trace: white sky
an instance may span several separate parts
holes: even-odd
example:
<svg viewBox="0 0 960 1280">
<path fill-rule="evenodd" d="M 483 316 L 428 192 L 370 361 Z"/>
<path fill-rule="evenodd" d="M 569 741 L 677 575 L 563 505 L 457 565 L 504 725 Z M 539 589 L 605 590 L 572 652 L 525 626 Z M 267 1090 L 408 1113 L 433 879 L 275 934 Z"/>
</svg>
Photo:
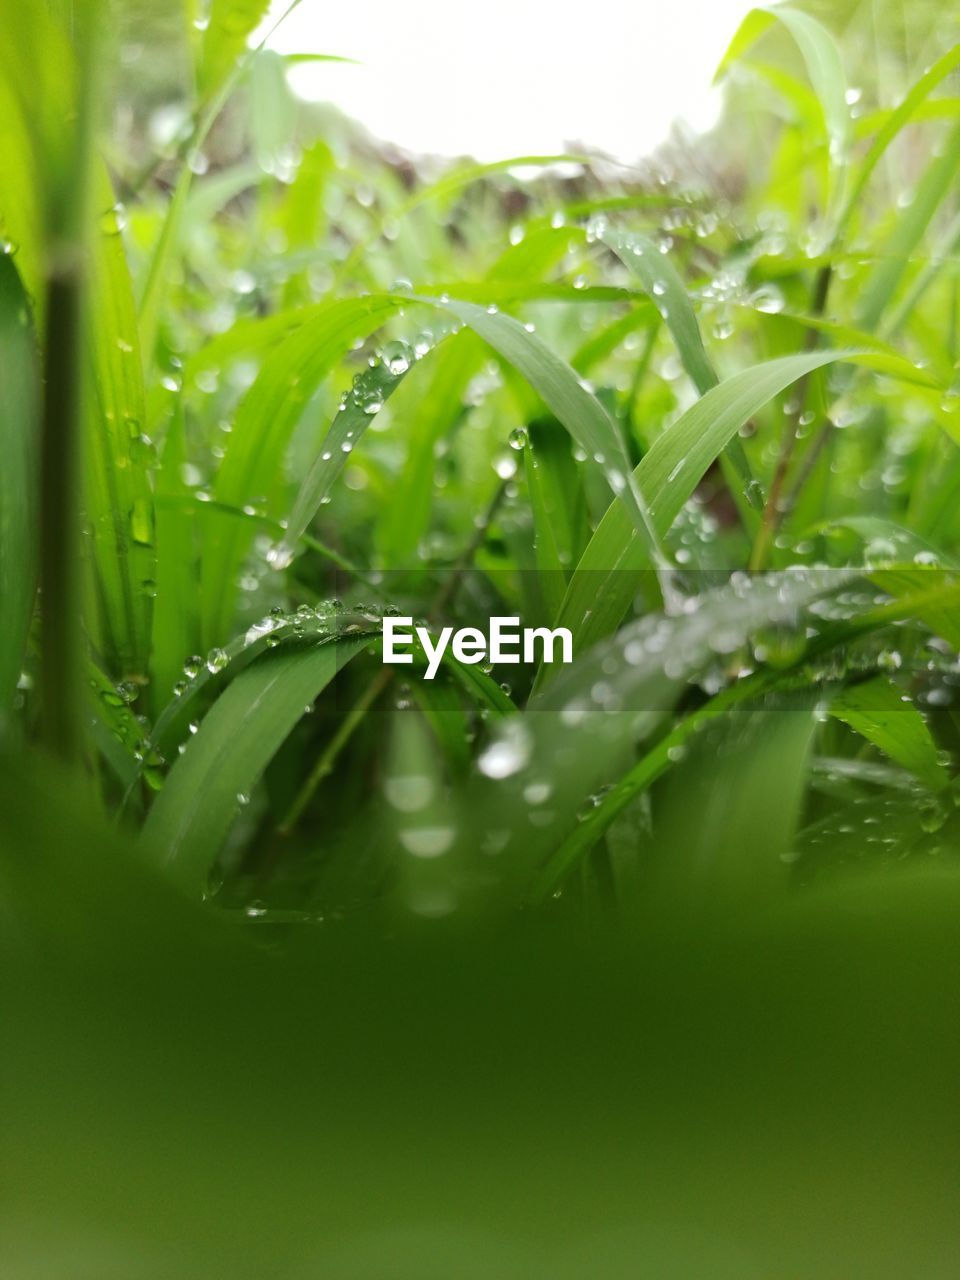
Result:
<svg viewBox="0 0 960 1280">
<path fill-rule="evenodd" d="M 483 162 L 523 154 L 561 152 L 573 141 L 600 148 L 629 163 L 641 157 L 662 141 L 675 117 L 701 129 L 711 125 L 718 105 L 710 87 L 714 70 L 750 0 L 603 0 L 599 3 L 567 0 L 304 0 L 271 41 L 282 52 L 332 53 L 356 58 L 363 66 L 317 64 L 298 67 L 292 78 L 297 91 L 309 98 L 332 101 L 379 137 L 416 152 L 474 156 Z"/>
</svg>

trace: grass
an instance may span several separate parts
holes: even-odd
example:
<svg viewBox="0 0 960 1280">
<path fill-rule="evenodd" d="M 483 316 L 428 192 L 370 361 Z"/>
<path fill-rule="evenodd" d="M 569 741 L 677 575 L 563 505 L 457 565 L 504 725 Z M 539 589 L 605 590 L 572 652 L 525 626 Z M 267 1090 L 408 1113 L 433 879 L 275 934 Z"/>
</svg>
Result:
<svg viewBox="0 0 960 1280">
<path fill-rule="evenodd" d="M 590 1142 L 559 1143 L 552 1125 L 573 1098 L 589 1137 L 643 1119 L 654 1150 L 692 1170 L 700 1157 L 685 1128 L 719 1087 L 722 1122 L 736 1126 L 789 1057 L 771 1115 L 779 1146 L 761 1143 L 731 1185 L 760 1206 L 804 1142 L 784 1118 L 798 1096 L 815 1145 L 849 1120 L 838 1157 L 815 1156 L 831 1194 L 863 1196 L 864 1240 L 820 1218 L 814 1178 L 794 1190 L 828 1247 L 755 1226 L 726 1241 L 722 1164 L 738 1146 L 715 1132 L 700 1173 L 707 1236 L 686 1243 L 679 1185 L 663 1193 L 633 1146 L 612 1161 L 581 1208 L 612 1276 L 641 1256 L 660 1274 L 771 1274 L 789 1253 L 798 1275 L 900 1274 L 921 1243 L 932 1275 L 951 1252 L 934 1131 L 950 1108 L 934 1059 L 956 1049 L 939 975 L 955 964 L 960 556 L 957 47 L 941 23 L 903 48 L 893 19 L 779 7 L 750 14 L 720 64 L 728 105 L 710 145 L 678 146 L 632 170 L 590 154 L 432 167 L 380 150 L 343 118 L 292 98 L 283 57 L 249 41 L 267 6 L 221 0 L 182 22 L 98 1 L 4 5 L 0 62 L 0 608 L 0 842 L 8 969 L 23 981 L 6 1009 L 25 1046 L 9 1077 L 24 1106 L 48 1107 L 33 1059 L 101 1118 L 104 1145 L 88 1145 L 72 1117 L 54 1175 L 42 1171 L 54 1125 L 26 1143 L 11 1275 L 54 1275 L 57 1253 L 26 1244 L 43 1195 L 68 1184 L 91 1151 L 123 1161 L 131 1149 L 153 1035 L 176 1064 L 175 1131 L 206 1100 L 235 1203 L 267 1216 L 265 1243 L 242 1225 L 234 1247 L 193 1213 L 174 1159 L 133 1175 L 130 1193 L 162 1274 L 193 1274 L 180 1249 L 256 1274 L 263 1257 L 307 1257 L 312 1187 L 326 1193 L 305 1145 L 288 1176 L 271 1148 L 257 1170 L 231 1126 L 316 1139 L 309 1066 L 330 1044 L 300 1025 L 312 983 L 341 1039 L 332 1089 L 407 1144 L 365 1066 L 390 1037 L 402 1108 L 423 1108 L 434 1074 L 387 1006 L 423 992 L 415 1025 L 481 1096 L 491 1085 L 466 1048 L 505 1034 L 505 1056 L 530 1090 L 566 1034 L 545 991 L 561 989 L 585 1077 L 561 1065 L 542 1107 L 508 1088 L 485 1098 L 498 1142 L 524 1132 L 558 1163 L 520 1151 L 515 1174 L 552 1178 L 568 1208 Z M 447 652 L 437 679 L 381 664 L 383 616 L 408 614 L 433 631 L 508 615 L 573 632 L 571 666 L 464 667 Z M 378 1176 L 401 1229 L 399 1274 L 466 1272 L 469 1232 L 441 1246 L 435 1225 L 472 1197 L 466 1173 L 414 1195 L 391 1158 Z M 545 1219 L 519 1226 L 501 1189 L 477 1274 L 587 1274 Z M 71 1190 L 63 1244 L 104 1275 L 104 1238 L 137 1276 L 118 1231 L 125 1191 L 112 1173 L 100 1207 Z M 623 1061 L 663 1034 L 692 1083 L 654 1055 L 639 1077 L 670 1102 L 663 1130 L 603 1053 L 622 1036 L 621 1010 L 637 1000 L 642 1029 Z M 499 1159 L 458 1107 L 440 1082 L 450 1124 L 425 1125 L 432 1160 L 456 1166 L 458 1125 L 479 1148 L 478 1186 L 495 1187 Z M 873 1201 L 860 1164 L 859 1125 L 875 1125 L 886 1166 Z M 643 1186 L 670 1227 L 644 1235 L 617 1197 Z M 106 1081 L 99 1093 L 77 1055 L 80 988 Z M 345 1192 L 352 1245 L 324 1265 L 362 1268 L 368 1222 Z M 252 1017 L 271 1032 L 244 1052 L 243 1082 L 214 1089 Z M 803 1094 L 831 1035 L 842 1039 L 821 1106 Z M 916 1138 L 926 1199 L 894 1218 Z M 902 1044 L 876 1067 L 877 1026 L 915 1036 L 919 1067 Z M 116 1027 L 131 1015 L 117 973 L 146 992 L 126 1042 Z M 290 1193 L 286 1211 L 256 1201 L 268 1170 Z M 266 1101 L 252 1081 L 287 1073 L 291 1095 Z M 632 973 L 661 975 L 663 1006 L 631 986 Z M 335 1124 L 334 1147 L 359 1179 L 350 1135 Z M 796 1012 L 768 1036 L 778 986 Z M 906 91 L 892 102 L 884 74 L 894 64 Z M 774 1196 L 768 1226 L 796 1221 Z M 79 1246 L 78 1221 L 106 1233 Z M 718 1075 L 699 1057 L 712 1034 Z M 429 1220 L 426 1245 L 401 1232 Z M 929 1107 L 914 1117 L 910 1078 Z M 345 1031 L 366 1000 L 372 1020 Z M 883 1096 L 896 1116 L 870 1119 Z"/>
</svg>

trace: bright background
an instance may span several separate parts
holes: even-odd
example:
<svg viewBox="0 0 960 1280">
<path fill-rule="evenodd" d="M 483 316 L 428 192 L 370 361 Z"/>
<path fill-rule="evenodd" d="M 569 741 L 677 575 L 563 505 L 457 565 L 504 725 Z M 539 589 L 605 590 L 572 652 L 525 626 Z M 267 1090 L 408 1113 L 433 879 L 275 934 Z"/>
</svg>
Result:
<svg viewBox="0 0 960 1280">
<path fill-rule="evenodd" d="M 749 4 L 747 0 L 611 0 L 594 5 L 558 0 L 357 0 L 348 6 L 305 0 L 275 35 L 271 45 L 282 52 L 333 53 L 357 59 L 363 66 L 312 64 L 296 68 L 293 83 L 303 97 L 332 101 L 380 137 L 415 152 L 473 156 L 484 161 L 522 154 L 555 153 L 586 143 L 628 163 L 648 153 L 666 136 L 673 120 L 682 119 L 695 129 L 709 128 L 717 112 L 717 94 L 710 88 L 714 69 Z M 275 6 L 274 17 L 287 5 L 284 0 Z"/>
</svg>

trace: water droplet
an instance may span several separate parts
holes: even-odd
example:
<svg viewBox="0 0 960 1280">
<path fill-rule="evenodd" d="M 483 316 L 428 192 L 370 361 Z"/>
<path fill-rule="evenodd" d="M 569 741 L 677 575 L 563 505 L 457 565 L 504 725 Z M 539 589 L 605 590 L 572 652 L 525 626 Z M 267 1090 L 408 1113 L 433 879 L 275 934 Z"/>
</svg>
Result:
<svg viewBox="0 0 960 1280">
<path fill-rule="evenodd" d="M 404 775 L 387 778 L 384 784 L 384 790 L 388 803 L 394 808 L 407 813 L 415 812 L 426 807 L 434 797 L 435 789 L 433 779 L 425 775 Z"/>
<path fill-rule="evenodd" d="M 451 825 L 408 829 L 399 832 L 399 838 L 404 848 L 414 856 L 427 859 L 439 857 L 448 851 L 454 841 L 455 831 Z"/>
<path fill-rule="evenodd" d="M 532 745 L 529 730 L 519 719 L 508 720 L 502 727 L 499 736 L 484 749 L 477 761 L 479 770 L 486 776 L 492 779 L 503 779 L 520 771 L 529 761 Z"/>
<path fill-rule="evenodd" d="M 527 804 L 536 806 L 545 803 L 550 797 L 552 793 L 552 788 L 550 784 L 546 782 L 535 782 L 527 785 L 523 791 L 523 797 Z"/>
<path fill-rule="evenodd" d="M 211 674 L 216 674 L 223 671 L 228 664 L 229 660 L 227 653 L 221 648 L 214 648 L 209 652 L 206 662 L 206 667 Z"/>
<path fill-rule="evenodd" d="M 751 297 L 751 302 L 755 309 L 766 314 L 777 314 L 783 311 L 785 304 L 782 294 L 772 286 L 765 286 L 756 290 Z"/>
<path fill-rule="evenodd" d="M 945 808 L 938 800 L 928 800 L 921 806 L 920 815 L 920 823 L 923 831 L 929 834 L 941 830 L 947 821 L 947 813 Z"/>
<path fill-rule="evenodd" d="M 508 442 L 511 448 L 517 451 L 522 451 L 526 446 L 528 442 L 528 437 L 526 429 L 521 426 L 513 429 L 508 436 Z"/>
<path fill-rule="evenodd" d="M 122 203 L 118 203 L 103 214 L 100 220 L 100 230 L 107 235 L 119 235 L 127 227 L 127 212 L 125 207 Z"/>
<path fill-rule="evenodd" d="M 407 343 L 400 341 L 395 341 L 387 344 L 383 349 L 382 358 L 392 376 L 401 376 L 407 372 L 413 360 L 415 353 Z"/>
<path fill-rule="evenodd" d="M 267 554 L 267 562 L 274 571 L 281 572 L 288 568 L 294 559 L 294 548 L 284 541 L 271 547 Z"/>
</svg>

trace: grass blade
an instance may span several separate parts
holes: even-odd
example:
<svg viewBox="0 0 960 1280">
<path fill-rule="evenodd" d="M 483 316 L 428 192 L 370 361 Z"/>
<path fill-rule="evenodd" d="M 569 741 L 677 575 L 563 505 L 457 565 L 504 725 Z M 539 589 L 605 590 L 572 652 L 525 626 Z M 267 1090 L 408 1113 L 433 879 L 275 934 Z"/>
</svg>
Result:
<svg viewBox="0 0 960 1280">
<path fill-rule="evenodd" d="M 931 161 L 917 187 L 911 202 L 900 214 L 894 230 L 884 247 L 883 257 L 868 278 L 857 313 L 857 323 L 862 329 L 875 330 L 901 279 L 911 257 L 944 199 L 954 187 L 960 162 L 960 121 L 956 121 L 948 134 L 941 152 Z"/>
<path fill-rule="evenodd" d="M 611 230 L 602 234 L 601 239 L 640 280 L 655 302 L 674 339 L 683 366 L 701 397 L 719 381 L 704 347 L 697 317 L 683 282 L 667 256 L 659 252 L 657 246 L 643 236 Z M 743 494 L 751 506 L 763 509 L 764 495 L 753 475 L 743 447 L 738 437 L 734 436 L 727 444 L 726 451 L 739 479 Z"/>
<path fill-rule="evenodd" d="M 888 148 L 902 130 L 916 115 L 921 105 L 933 90 L 960 65 L 960 43 L 949 50 L 940 58 L 919 78 L 896 108 L 890 113 L 877 133 L 866 154 L 857 168 L 849 189 L 843 209 L 839 216 L 833 238 L 835 242 L 843 233 L 849 219 L 852 215 L 874 170 Z"/>
<path fill-rule="evenodd" d="M 11 256 L 0 254 L 0 459 L 0 582 L 0 727 L 10 706 L 23 665 L 23 659 L 36 593 L 37 452 L 38 364 L 36 344 L 26 295 Z"/>
<path fill-rule="evenodd" d="M 713 461 L 736 431 L 776 396 L 801 377 L 832 362 L 851 358 L 851 352 L 818 352 L 775 359 L 734 374 L 707 393 L 657 439 L 635 471 L 635 481 L 649 507 L 657 536 L 663 538 Z M 578 564 L 557 622 L 572 629 L 577 651 L 614 629 L 629 607 L 649 561 L 644 543 L 637 538 L 625 514 L 616 503 L 610 505 Z"/>
<path fill-rule="evenodd" d="M 339 359 L 348 352 L 356 338 L 368 336 L 401 307 L 401 300 L 383 296 L 376 298 L 344 299 L 313 309 L 301 325 L 266 360 L 257 379 L 241 401 L 228 447 L 216 480 L 214 497 L 220 502 L 239 509 L 261 496 L 271 496 L 289 439 L 311 396 Z M 209 538 L 203 565 L 204 596 L 203 633 L 205 648 L 224 641 L 230 630 L 235 576 L 252 538 L 251 532 L 234 521 L 223 522 Z"/>
<path fill-rule="evenodd" d="M 903 690 L 887 678 L 878 678 L 845 688 L 830 704 L 830 714 L 842 721 L 893 760 L 911 772 L 933 791 L 941 791 L 949 785 L 949 777 L 940 760 L 938 750 L 925 719 L 913 703 L 904 700 Z"/>
<path fill-rule="evenodd" d="M 208 873 L 234 820 L 268 764 L 304 713 L 304 707 L 313 702 L 346 663 L 356 656 L 369 641 L 366 637 L 336 639 L 301 650 L 267 653 L 238 676 L 221 695 L 173 767 L 144 827 L 145 847 L 174 882 L 195 898 L 204 894 Z"/>
</svg>

